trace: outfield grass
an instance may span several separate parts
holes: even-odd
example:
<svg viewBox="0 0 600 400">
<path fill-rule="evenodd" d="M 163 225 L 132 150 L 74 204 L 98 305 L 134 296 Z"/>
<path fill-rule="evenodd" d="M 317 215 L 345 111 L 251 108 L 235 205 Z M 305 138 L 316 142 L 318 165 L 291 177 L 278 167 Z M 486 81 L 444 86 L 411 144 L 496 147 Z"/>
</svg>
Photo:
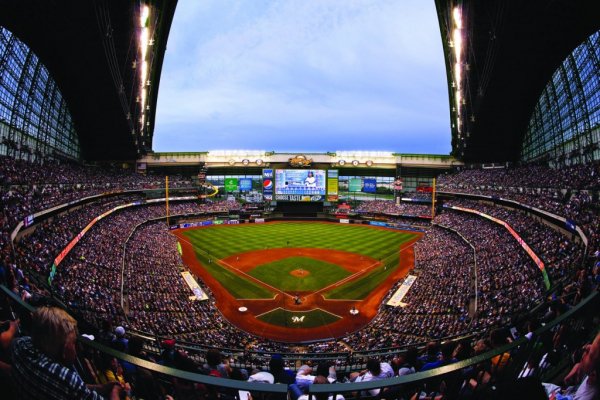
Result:
<svg viewBox="0 0 600 400">
<path fill-rule="evenodd" d="M 269 324 L 293 328 L 310 328 L 322 326 L 336 321 L 341 318 L 337 316 L 319 309 L 308 311 L 291 311 L 278 308 L 274 310 L 259 316 L 257 318 Z"/>
<path fill-rule="evenodd" d="M 373 228 L 365 225 L 332 224 L 326 223 L 282 222 L 284 223 L 248 224 L 203 228 L 185 231 L 185 235 L 189 238 L 193 245 L 215 257 L 221 259 L 237 253 L 268 248 L 292 247 L 321 248 L 347 251 L 368 256 L 377 259 L 384 258 L 398 250 L 403 243 L 414 238 L 415 234 L 406 232 Z"/>
<path fill-rule="evenodd" d="M 416 234 L 407 232 L 374 228 L 366 225 L 356 225 L 321 223 L 283 222 L 264 224 L 248 224 L 203 228 L 185 231 L 185 235 L 193 245 L 197 256 L 209 272 L 214 277 L 236 298 L 271 298 L 275 294 L 246 277 L 231 272 L 215 263 L 207 263 L 208 259 L 223 259 L 239 253 L 270 248 L 316 248 L 346 251 L 370 257 L 383 262 L 387 267 L 378 268 L 359 280 L 342 285 L 326 293 L 327 298 L 344 299 L 363 299 L 389 275 L 398 265 L 398 253 L 403 244 L 413 239 Z M 289 266 L 286 261 L 295 258 L 291 257 L 274 263 L 280 265 L 264 266 L 265 270 L 258 273 L 257 279 L 285 291 L 298 291 L 311 289 L 300 289 L 300 281 L 286 278 L 293 278 L 289 273 Z M 305 269 L 313 271 L 313 266 L 319 270 L 324 262 L 306 257 L 302 262 Z M 319 280 L 328 279 L 319 272 L 315 273 Z M 276 267 L 281 269 L 277 274 L 269 275 Z M 330 284 L 344 278 L 340 275 L 339 279 L 327 280 Z M 307 285 L 317 285 L 308 281 Z M 329 273 L 334 269 L 327 267 Z M 251 271 L 253 275 L 258 272 Z"/>
<path fill-rule="evenodd" d="M 311 258 L 301 257 L 291 257 L 273 262 L 260 265 L 249 272 L 250 275 L 270 285 L 289 292 L 314 291 L 321 289 L 342 279 L 352 274 L 338 265 L 332 264 Z M 304 276 L 293 276 L 290 272 L 301 269 L 304 273 Z"/>
</svg>

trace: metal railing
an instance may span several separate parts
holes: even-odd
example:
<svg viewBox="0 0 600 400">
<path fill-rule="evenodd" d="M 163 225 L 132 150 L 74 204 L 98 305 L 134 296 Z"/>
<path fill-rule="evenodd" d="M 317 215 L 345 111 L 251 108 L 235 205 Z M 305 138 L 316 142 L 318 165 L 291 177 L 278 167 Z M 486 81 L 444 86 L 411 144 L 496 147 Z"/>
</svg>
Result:
<svg viewBox="0 0 600 400">
<path fill-rule="evenodd" d="M 443 393 L 449 397 L 466 397 L 474 392 L 482 393 L 505 384 L 512 384 L 523 375 L 524 367 L 529 363 L 537 367 L 527 375 L 548 381 L 556 375 L 556 369 L 566 369 L 565 363 L 555 363 L 554 368 L 539 366 L 539 356 L 543 353 L 549 354 L 554 351 L 566 352 L 574 349 L 552 349 L 552 339 L 557 327 L 562 324 L 580 327 L 590 325 L 583 322 L 596 317 L 600 297 L 598 292 L 593 292 L 578 304 L 555 319 L 534 331 L 530 339 L 524 336 L 517 339 L 510 343 L 462 361 L 456 362 L 428 371 L 376 381 L 355 383 L 338 383 L 327 385 L 309 385 L 308 395 L 342 394 L 347 398 L 370 397 L 378 390 L 378 397 L 389 399 L 400 398 L 408 392 Z M 232 399 L 239 399 L 238 391 L 249 391 L 259 397 L 263 394 L 282 396 L 277 398 L 284 399 L 288 391 L 287 385 L 279 384 L 272 385 L 221 378 L 181 370 L 155 363 L 117 351 L 102 344 L 82 338 L 80 341 L 93 363 L 106 356 L 114 357 L 132 364 L 151 373 L 156 382 L 163 386 L 166 392 L 170 391 L 173 380 L 189 382 L 219 391 L 227 391 Z M 24 301 L 4 286 L 0 287 L 18 313 L 29 313 L 35 309 Z M 568 359 L 563 353 L 557 359 Z M 595 332 L 589 330 L 588 337 Z M 592 329 L 598 330 L 598 325 Z"/>
</svg>

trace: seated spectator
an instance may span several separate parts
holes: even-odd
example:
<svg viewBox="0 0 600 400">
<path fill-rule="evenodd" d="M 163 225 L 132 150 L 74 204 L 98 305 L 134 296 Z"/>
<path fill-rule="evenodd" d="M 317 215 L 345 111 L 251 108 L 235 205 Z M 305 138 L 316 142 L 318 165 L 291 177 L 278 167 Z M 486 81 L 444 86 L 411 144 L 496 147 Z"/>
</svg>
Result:
<svg viewBox="0 0 600 400">
<path fill-rule="evenodd" d="M 209 349 L 206 354 L 206 362 L 203 366 L 202 372 L 208 375 L 219 377 L 228 378 L 229 376 L 230 368 L 228 364 L 224 364 L 222 355 L 219 350 L 215 349 Z"/>
<path fill-rule="evenodd" d="M 453 343 L 450 342 L 443 345 L 441 351 L 441 357 L 437 360 L 427 363 L 422 367 L 420 371 L 425 371 L 443 366 L 457 361 L 453 356 L 454 347 Z"/>
<path fill-rule="evenodd" d="M 313 370 L 309 365 L 302 365 L 298 370 L 296 376 L 296 382 L 301 391 L 305 393 L 309 385 L 313 383 L 315 379 L 315 375 L 312 374 Z"/>
<path fill-rule="evenodd" d="M 112 347 L 119 351 L 126 352 L 128 352 L 128 340 L 125 336 L 125 329 L 121 326 L 117 326 L 115 329 L 115 338 L 112 343 Z"/>
<path fill-rule="evenodd" d="M 77 356 L 76 349 L 77 345 L 77 322 L 63 310 L 55 307 L 40 307 L 33 313 L 31 337 L 22 337 L 15 340 L 11 348 L 13 371 L 13 377 L 18 399 L 101 399 L 102 395 L 109 395 L 111 399 L 119 400 L 122 389 L 120 385 L 112 382 L 105 385 L 86 385 L 72 366 Z"/>
<path fill-rule="evenodd" d="M 125 399 L 127 400 L 131 399 L 131 386 L 126 382 L 122 367 L 116 358 L 106 355 L 105 354 L 102 361 L 103 365 L 98 375 L 101 384 L 116 383 L 124 388 L 125 394 Z"/>
<path fill-rule="evenodd" d="M 592 343 L 584 346 L 584 351 L 580 362 L 575 364 L 573 368 L 565 378 L 565 383 L 572 385 L 563 390 L 560 386 L 547 383 L 543 384 L 549 397 L 558 400 L 592 400 L 600 398 L 600 333 L 598 333 Z"/>
<path fill-rule="evenodd" d="M 314 378 L 313 384 L 317 385 L 318 384 L 330 384 L 328 378 L 321 375 L 319 375 Z M 318 394 L 313 397 L 317 400 L 334 400 L 333 394 Z M 297 400 L 311 400 L 311 396 L 306 394 L 302 394 Z M 336 394 L 335 400 L 345 400 L 344 396 L 340 394 Z"/>
<path fill-rule="evenodd" d="M 402 353 L 397 355 L 392 361 L 392 367 L 395 373 L 395 376 L 402 376 L 411 374 L 416 372 L 415 366 L 417 361 L 417 352 L 416 348 L 412 347 L 405 353 Z"/>
<path fill-rule="evenodd" d="M 333 383 L 337 381 L 337 376 L 335 368 L 335 366 L 328 362 L 322 362 L 317 366 L 316 375 L 317 376 L 322 376 L 327 378 L 330 383 Z"/>
<path fill-rule="evenodd" d="M 367 368 L 359 373 L 352 373 L 349 379 L 353 382 L 366 382 L 386 379 L 394 376 L 394 372 L 392 368 L 389 364 L 385 362 L 381 362 L 376 359 L 372 358 L 367 361 Z M 379 395 L 380 389 L 372 389 L 361 394 L 363 395 L 370 395 L 374 396 Z"/>
</svg>

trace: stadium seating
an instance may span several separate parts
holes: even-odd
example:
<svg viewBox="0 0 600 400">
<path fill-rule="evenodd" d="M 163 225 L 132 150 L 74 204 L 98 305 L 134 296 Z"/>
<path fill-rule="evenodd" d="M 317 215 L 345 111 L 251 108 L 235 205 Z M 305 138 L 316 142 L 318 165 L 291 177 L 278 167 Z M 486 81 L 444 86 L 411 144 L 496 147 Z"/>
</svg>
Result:
<svg viewBox="0 0 600 400">
<path fill-rule="evenodd" d="M 476 351 L 472 347 L 497 329 L 515 328 L 521 336 L 542 323 L 548 323 L 586 299 L 597 290 L 600 279 L 598 243 L 598 166 L 574 167 L 570 172 L 577 178 L 543 167 L 524 167 L 508 170 L 469 170 L 442 177 L 440 185 L 446 206 L 458 206 L 483 213 L 508 223 L 544 262 L 553 286 L 547 292 L 537 266 L 505 228 L 479 215 L 443 208 L 427 228 L 427 234 L 415 247 L 417 280 L 405 299 L 406 307 L 384 307 L 368 327 L 335 340 L 301 345 L 306 356 L 301 361 L 326 359 L 336 367 L 341 377 L 376 356 L 391 364 L 413 346 L 454 339 L 452 348 L 467 347 L 464 359 L 494 347 L 491 342 Z M 98 221 L 57 268 L 52 285 L 53 294 L 100 337 L 104 326 L 124 326 L 129 334 L 137 332 L 146 340 L 146 349 L 158 360 L 162 338 L 176 339 L 178 349 L 188 349 L 192 371 L 199 372 L 207 348 L 216 347 L 233 359 L 232 365 L 245 368 L 266 366 L 272 352 L 284 353 L 291 364 L 296 345 L 276 343 L 234 329 L 222 317 L 212 302 L 194 302 L 189 299 L 180 273 L 181 259 L 165 224 L 152 221 L 165 215 L 162 205 L 140 205 L 120 210 Z M 92 219 L 118 206 L 143 200 L 144 192 L 126 193 L 121 192 L 161 186 L 162 177 L 56 165 L 34 165 L 7 159 L 0 169 L 3 201 L 7 206 L 2 217 L 2 284 L 23 300 L 34 302 L 50 293 L 43 281 L 49 275 L 54 258 Z M 523 211 L 493 205 L 488 197 L 485 202 L 460 198 L 460 192 L 510 199 L 571 219 L 583 228 L 589 239 L 587 250 L 572 236 Z M 18 222 L 35 212 L 73 201 L 71 208 L 38 223 L 35 229 L 13 242 L 11 234 Z M 171 205 L 171 214 L 206 214 L 240 209 L 239 203 L 225 201 L 202 204 L 195 202 L 178 202 Z M 356 210 L 395 218 L 399 214 L 429 212 L 430 205 L 395 206 L 392 202 L 368 201 Z M 564 354 L 573 351 L 579 346 L 585 333 L 577 331 L 582 336 L 559 350 Z M 108 191 L 119 193 L 79 203 L 75 200 Z M 127 317 L 121 306 L 120 283 L 126 294 Z M 555 343 L 544 343 L 546 351 L 558 351 Z M 180 177 L 175 184 L 184 187 L 190 182 Z M 565 329 L 576 330 L 582 327 L 570 322 Z M 538 179 L 522 178 L 526 174 L 536 174 Z M 210 294 L 210 289 L 200 282 L 203 290 Z M 577 317 L 587 321 L 589 314 Z"/>
</svg>

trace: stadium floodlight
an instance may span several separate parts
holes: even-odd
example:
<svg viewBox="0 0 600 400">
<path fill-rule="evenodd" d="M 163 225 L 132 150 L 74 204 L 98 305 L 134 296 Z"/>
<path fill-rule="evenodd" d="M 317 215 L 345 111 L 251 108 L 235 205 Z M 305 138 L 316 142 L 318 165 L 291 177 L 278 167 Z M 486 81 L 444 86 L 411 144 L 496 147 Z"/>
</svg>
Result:
<svg viewBox="0 0 600 400">
<path fill-rule="evenodd" d="M 456 62 L 454 68 L 454 72 L 457 90 L 459 90 L 460 92 L 461 86 L 461 67 L 459 63 L 460 62 Z"/>
<path fill-rule="evenodd" d="M 140 38 L 140 45 L 141 55 L 142 61 L 146 59 L 147 50 L 149 38 L 149 29 L 145 27 L 141 29 Z"/>
<path fill-rule="evenodd" d="M 143 28 L 147 26 L 150 14 L 150 7 L 147 5 L 143 5 L 140 14 L 140 28 L 141 26 Z"/>
<path fill-rule="evenodd" d="M 453 10 L 453 18 L 455 26 L 456 27 L 459 29 L 462 29 L 462 15 L 461 11 L 459 7 L 455 7 Z"/>
<path fill-rule="evenodd" d="M 455 57 L 457 62 L 460 62 L 461 58 L 463 41 L 462 40 L 462 33 L 460 29 L 456 28 L 455 28 L 453 32 L 453 38 Z"/>
<path fill-rule="evenodd" d="M 144 60 L 142 63 L 141 67 L 140 76 L 140 81 L 141 87 L 143 87 L 147 77 L 148 71 L 148 65 L 147 61 Z"/>
</svg>

